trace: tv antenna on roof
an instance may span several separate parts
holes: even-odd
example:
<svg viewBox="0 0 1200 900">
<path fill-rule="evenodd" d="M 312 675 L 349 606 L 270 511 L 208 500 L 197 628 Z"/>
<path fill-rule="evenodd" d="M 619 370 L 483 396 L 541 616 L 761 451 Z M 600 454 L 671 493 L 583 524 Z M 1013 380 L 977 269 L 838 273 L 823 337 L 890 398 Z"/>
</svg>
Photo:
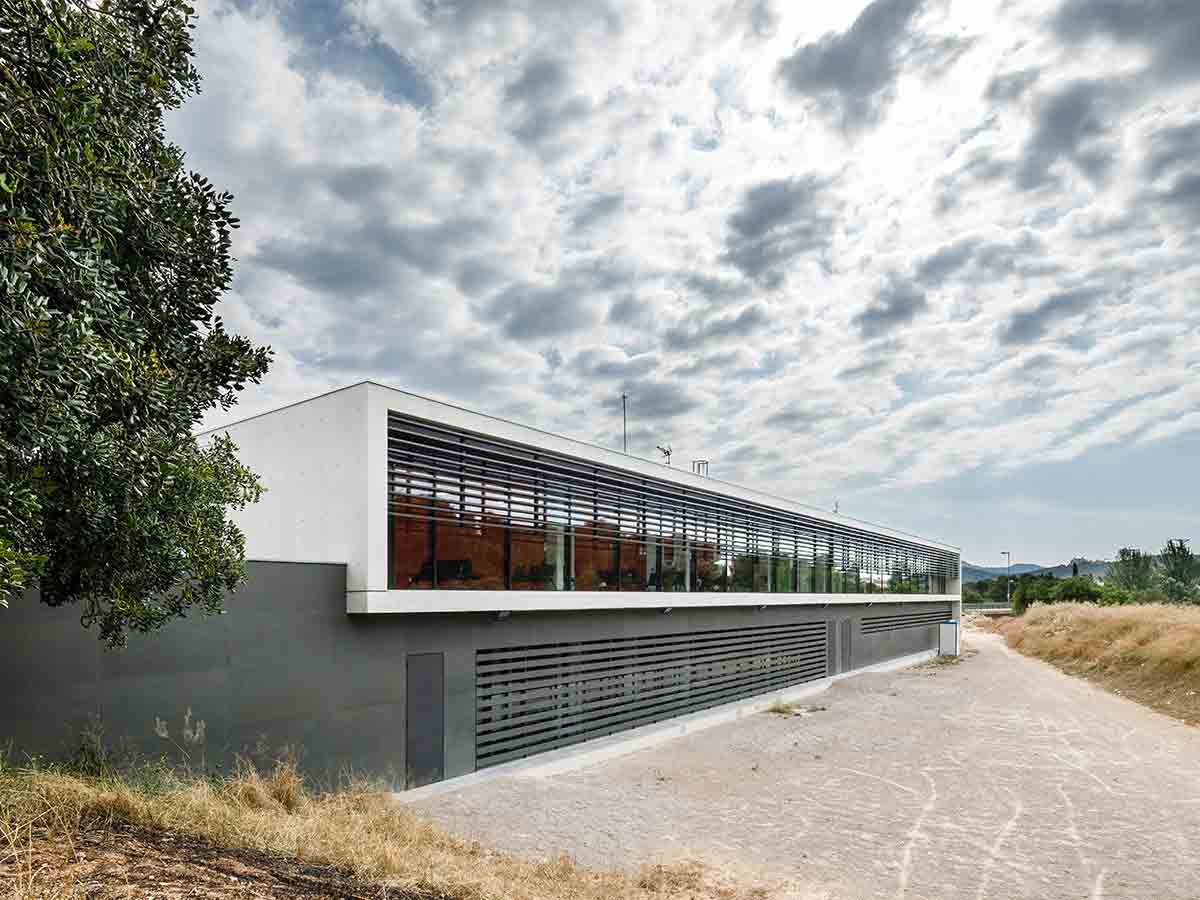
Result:
<svg viewBox="0 0 1200 900">
<path fill-rule="evenodd" d="M 665 456 L 666 465 L 671 466 L 671 460 L 672 450 L 669 444 L 665 447 L 658 444 L 657 449 Z"/>
</svg>

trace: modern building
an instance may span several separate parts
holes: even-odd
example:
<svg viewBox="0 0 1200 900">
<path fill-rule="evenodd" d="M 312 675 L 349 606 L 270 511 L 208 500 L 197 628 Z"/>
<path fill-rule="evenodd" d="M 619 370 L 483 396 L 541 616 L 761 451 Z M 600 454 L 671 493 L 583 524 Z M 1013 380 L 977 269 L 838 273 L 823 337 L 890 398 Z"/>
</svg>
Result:
<svg viewBox="0 0 1200 900">
<path fill-rule="evenodd" d="M 251 578 L 217 623 L 170 626 L 159 644 L 141 641 L 122 666 L 89 649 L 63 689 L 79 711 L 95 702 L 129 730 L 178 719 L 204 716 L 208 753 L 222 758 L 256 741 L 301 748 L 315 768 L 390 771 L 398 782 L 422 784 L 669 718 L 826 679 L 852 670 L 935 651 L 940 624 L 959 616 L 961 562 L 954 547 L 366 382 L 223 427 L 268 489 L 260 502 L 235 516 L 246 536 Z"/>
</svg>

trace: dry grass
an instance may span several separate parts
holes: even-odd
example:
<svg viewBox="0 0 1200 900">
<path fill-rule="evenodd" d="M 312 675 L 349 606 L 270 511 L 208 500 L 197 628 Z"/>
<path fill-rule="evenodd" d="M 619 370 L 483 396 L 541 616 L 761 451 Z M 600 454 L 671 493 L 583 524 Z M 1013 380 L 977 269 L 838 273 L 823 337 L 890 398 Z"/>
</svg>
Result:
<svg viewBox="0 0 1200 900">
<path fill-rule="evenodd" d="M 537 862 L 485 849 L 474 842 L 454 837 L 409 812 L 385 794 L 362 784 L 326 794 L 309 793 L 294 765 L 283 763 L 266 775 L 243 764 L 233 776 L 220 782 L 169 777 L 148 788 L 114 776 L 92 780 L 63 770 L 0 770 L 0 870 L 18 898 L 69 897 L 73 886 L 60 884 L 26 865 L 39 841 L 57 846 L 98 830 L 135 826 L 153 833 L 189 834 L 219 847 L 264 851 L 318 866 L 329 866 L 371 882 L 385 882 L 394 895 L 451 900 L 511 899 L 523 900 L 613 900 L 631 898 L 695 898 L 699 900 L 733 900 L 765 896 L 760 889 L 717 885 L 699 865 L 652 867 L 632 876 L 621 871 L 583 868 L 564 855 Z"/>
<path fill-rule="evenodd" d="M 1138 605 L 1107 607 L 1079 604 L 1035 606 L 1019 618 L 1008 620 L 1000 629 L 1009 645 L 1029 655 L 1043 659 L 1073 674 L 1081 675 L 1111 690 L 1195 725 L 1200 723 L 1200 608 L 1162 605 Z"/>
<path fill-rule="evenodd" d="M 766 712 L 777 715 L 786 716 L 792 716 L 796 711 L 796 705 L 782 700 L 783 699 L 776 699 L 767 707 Z"/>
</svg>

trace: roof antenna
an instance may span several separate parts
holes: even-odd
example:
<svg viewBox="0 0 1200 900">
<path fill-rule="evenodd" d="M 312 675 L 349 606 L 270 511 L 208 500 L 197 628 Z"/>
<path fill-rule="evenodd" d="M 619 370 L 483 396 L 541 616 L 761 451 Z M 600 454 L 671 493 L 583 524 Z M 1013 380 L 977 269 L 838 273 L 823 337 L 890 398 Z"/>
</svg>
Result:
<svg viewBox="0 0 1200 900">
<path fill-rule="evenodd" d="M 669 444 L 666 446 L 658 445 L 657 449 L 664 455 L 667 467 L 671 465 L 671 460 L 672 450 Z"/>
<path fill-rule="evenodd" d="M 839 513 L 839 501 L 835 500 L 834 509 L 834 513 L 837 514 Z"/>
</svg>

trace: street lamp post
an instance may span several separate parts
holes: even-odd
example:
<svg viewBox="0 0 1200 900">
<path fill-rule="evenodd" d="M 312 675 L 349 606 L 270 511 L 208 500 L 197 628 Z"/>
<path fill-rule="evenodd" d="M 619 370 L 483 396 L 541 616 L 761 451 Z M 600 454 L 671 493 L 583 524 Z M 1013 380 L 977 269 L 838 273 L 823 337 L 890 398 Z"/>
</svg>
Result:
<svg viewBox="0 0 1200 900">
<path fill-rule="evenodd" d="M 1006 602 L 1011 610 L 1011 552 L 1007 551 L 1002 551 L 1002 554 L 1006 556 L 1007 560 L 1006 585 Z"/>
</svg>

